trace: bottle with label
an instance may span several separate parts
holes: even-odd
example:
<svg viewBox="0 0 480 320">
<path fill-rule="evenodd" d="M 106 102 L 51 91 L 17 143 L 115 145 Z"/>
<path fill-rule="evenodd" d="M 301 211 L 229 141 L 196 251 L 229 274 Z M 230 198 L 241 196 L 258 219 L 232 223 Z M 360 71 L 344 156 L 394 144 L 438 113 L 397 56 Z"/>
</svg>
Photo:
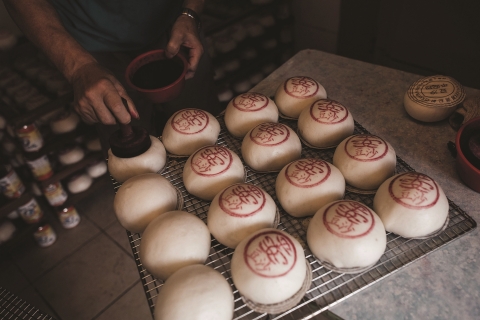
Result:
<svg viewBox="0 0 480 320">
<path fill-rule="evenodd" d="M 27 152 L 34 152 L 39 150 L 43 147 L 44 143 L 43 137 L 35 124 L 31 123 L 32 124 L 26 124 L 19 127 L 15 130 L 17 136 L 22 143 L 23 149 Z"/>
<path fill-rule="evenodd" d="M 20 179 L 17 174 L 13 169 L 11 165 L 7 164 L 0 164 L 0 190 L 3 195 L 11 199 L 18 198 L 22 195 L 25 190 L 25 186 Z"/>
<path fill-rule="evenodd" d="M 43 153 L 38 152 L 25 153 L 25 161 L 35 179 L 41 181 L 49 179 L 53 174 L 52 166 L 47 155 Z"/>
<path fill-rule="evenodd" d="M 38 223 L 43 217 L 43 211 L 34 197 L 32 197 L 32 199 L 25 204 L 19 207 L 18 207 L 17 211 L 20 216 L 26 223 L 31 224 Z"/>
<path fill-rule="evenodd" d="M 55 231 L 51 225 L 47 222 L 45 221 L 41 223 L 40 223 L 38 227 L 35 231 L 34 233 L 34 237 L 36 241 L 40 247 L 47 247 L 51 245 L 56 241 L 57 237 Z"/>
<path fill-rule="evenodd" d="M 64 204 L 68 197 L 67 193 L 60 182 L 61 181 L 57 181 L 57 182 L 50 184 L 43 189 L 44 196 L 45 196 L 50 204 L 51 205 L 55 207 L 56 206 L 60 206 Z"/>
<path fill-rule="evenodd" d="M 72 205 L 73 206 L 68 206 L 62 207 L 57 211 L 59 219 L 65 229 L 70 229 L 76 227 L 79 223 L 81 219 L 79 214 L 75 207 Z"/>
</svg>

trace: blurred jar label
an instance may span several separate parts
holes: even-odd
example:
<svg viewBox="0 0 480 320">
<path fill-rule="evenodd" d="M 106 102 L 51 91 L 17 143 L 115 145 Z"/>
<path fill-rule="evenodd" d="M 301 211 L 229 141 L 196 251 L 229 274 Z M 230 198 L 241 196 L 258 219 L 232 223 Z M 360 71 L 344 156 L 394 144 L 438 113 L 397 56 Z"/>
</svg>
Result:
<svg viewBox="0 0 480 320">
<path fill-rule="evenodd" d="M 69 206 L 71 207 L 66 207 L 62 209 L 58 212 L 59 219 L 61 222 L 63 227 L 67 229 L 69 229 L 73 228 L 78 225 L 81 219 L 77 211 L 74 206 Z"/>
<path fill-rule="evenodd" d="M 25 187 L 24 185 L 14 170 L 11 170 L 8 174 L 0 179 L 0 187 L 1 193 L 5 195 L 6 197 L 11 199 L 15 198 L 19 198 L 23 193 L 25 191 Z"/>
<path fill-rule="evenodd" d="M 18 207 L 17 211 L 22 219 L 27 223 L 31 224 L 39 222 L 43 216 L 43 212 L 34 197 L 29 202 L 22 206 Z"/>
<path fill-rule="evenodd" d="M 34 160 L 28 161 L 26 161 L 33 175 L 36 179 L 40 181 L 45 180 L 49 178 L 53 175 L 53 171 L 49 160 L 47 156 L 45 155 L 44 155 Z"/>
<path fill-rule="evenodd" d="M 28 152 L 37 151 L 43 147 L 44 142 L 42 137 L 37 127 L 33 124 L 28 124 L 30 125 L 25 125 L 17 129 L 16 133 L 22 143 L 23 149 Z"/>
<path fill-rule="evenodd" d="M 41 226 L 35 231 L 34 236 L 35 239 L 40 247 L 47 247 L 53 244 L 56 240 L 56 234 L 52 227 L 48 224 L 44 224 L 46 225 Z"/>
<path fill-rule="evenodd" d="M 64 189 L 60 182 L 56 182 L 47 186 L 44 190 L 44 194 L 47 199 L 52 206 L 59 206 L 61 205 L 67 200 L 68 196 L 67 192 Z"/>
</svg>

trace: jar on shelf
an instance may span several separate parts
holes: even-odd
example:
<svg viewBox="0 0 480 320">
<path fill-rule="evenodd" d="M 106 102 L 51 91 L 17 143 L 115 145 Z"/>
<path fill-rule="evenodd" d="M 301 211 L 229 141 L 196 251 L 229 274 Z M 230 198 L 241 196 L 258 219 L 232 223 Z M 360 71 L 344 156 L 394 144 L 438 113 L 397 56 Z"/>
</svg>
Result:
<svg viewBox="0 0 480 320">
<path fill-rule="evenodd" d="M 59 208 L 57 212 L 60 221 L 62 225 L 65 229 L 70 229 L 75 227 L 80 223 L 81 219 L 79 214 L 75 207 L 72 205 L 73 206 L 63 207 Z"/>
<path fill-rule="evenodd" d="M 44 143 L 43 137 L 35 124 L 31 123 L 32 124 L 26 124 L 19 127 L 15 130 L 17 137 L 21 140 L 23 149 L 27 152 L 34 152 L 39 150 L 43 147 Z"/>
<path fill-rule="evenodd" d="M 51 225 L 47 223 L 43 223 L 45 224 L 40 224 L 39 226 L 34 233 L 34 237 L 37 243 L 40 247 L 47 247 L 51 245 L 56 241 L 57 237 L 55 231 Z"/>
<path fill-rule="evenodd" d="M 17 211 L 20 216 L 26 223 L 30 224 L 34 224 L 40 222 L 43 217 L 43 211 L 34 197 L 32 197 L 32 199 L 25 204 L 17 208 Z"/>
<path fill-rule="evenodd" d="M 8 198 L 11 199 L 19 198 L 25 190 L 25 186 L 11 165 L 7 164 L 0 165 L 0 190 L 3 195 Z"/>
<path fill-rule="evenodd" d="M 47 155 L 43 153 L 36 152 L 34 153 L 25 153 L 25 161 L 27 165 L 30 169 L 33 175 L 36 180 L 41 181 L 49 179 L 53 174 L 52 166 L 49 159 Z"/>
<path fill-rule="evenodd" d="M 57 182 L 50 184 L 43 189 L 44 196 L 45 196 L 52 207 L 60 206 L 64 204 L 68 197 L 67 193 L 63 187 L 60 181 L 57 181 Z"/>
</svg>

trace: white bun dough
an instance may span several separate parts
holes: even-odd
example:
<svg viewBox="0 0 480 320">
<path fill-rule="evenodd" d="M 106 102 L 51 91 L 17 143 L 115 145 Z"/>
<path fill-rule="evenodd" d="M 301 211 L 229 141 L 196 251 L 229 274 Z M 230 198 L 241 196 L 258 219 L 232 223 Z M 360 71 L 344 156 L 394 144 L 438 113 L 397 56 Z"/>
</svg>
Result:
<svg viewBox="0 0 480 320">
<path fill-rule="evenodd" d="M 164 128 L 162 136 L 162 140 L 167 151 L 175 155 L 189 156 L 198 149 L 203 146 L 215 144 L 218 138 L 220 131 L 220 125 L 218 121 L 214 116 L 207 112 L 199 109 L 182 109 L 171 116 Z"/>
<path fill-rule="evenodd" d="M 295 217 L 301 217 L 314 215 L 319 208 L 330 202 L 342 199 L 345 193 L 345 179 L 339 170 L 331 164 L 321 159 L 308 158 L 297 160 L 285 166 L 277 176 L 275 188 L 277 197 L 281 205 L 286 212 Z"/>
<path fill-rule="evenodd" d="M 89 140 L 86 144 L 86 148 L 91 151 L 101 151 L 102 149 L 100 139 L 96 138 L 96 139 Z"/>
<path fill-rule="evenodd" d="M 270 123 L 263 123 L 250 130 L 244 138 L 242 143 L 241 150 L 243 158 L 247 164 L 253 169 L 257 171 L 278 171 L 290 162 L 300 158 L 302 149 L 300 140 L 295 132 L 290 128 L 284 124 L 268 122 Z"/>
<path fill-rule="evenodd" d="M 278 122 L 278 110 L 274 102 L 268 97 L 262 94 L 253 92 L 248 92 L 239 95 L 230 101 L 226 108 L 224 117 L 227 130 L 235 137 L 243 138 L 249 130 L 263 122 Z"/>
<path fill-rule="evenodd" d="M 326 99 L 327 95 L 324 87 L 315 80 L 309 77 L 303 76 L 295 76 L 284 81 L 277 89 L 274 99 L 280 113 L 288 117 L 294 118 L 298 118 L 303 109 L 310 106 L 315 101 L 319 99 Z"/>
<path fill-rule="evenodd" d="M 381 220 L 376 213 L 365 205 L 359 202 L 350 200 L 341 200 L 328 204 L 319 209 L 310 222 L 307 232 L 307 242 L 310 249 L 314 255 L 321 261 L 327 262 L 337 268 L 366 268 L 376 263 L 380 258 L 384 252 L 386 247 L 386 234 L 384 226 Z"/>
<path fill-rule="evenodd" d="M 61 114 L 56 118 L 50 122 L 50 126 L 52 131 L 56 134 L 61 134 L 65 133 L 70 132 L 76 129 L 80 121 L 80 120 L 77 114 L 73 112 L 66 112 Z"/>
<path fill-rule="evenodd" d="M 406 238 L 425 237 L 437 231 L 443 227 L 447 218 L 449 210 L 449 206 L 448 201 L 441 187 L 431 178 L 424 174 L 416 172 L 408 172 L 400 174 L 394 176 L 385 181 L 379 188 L 374 198 L 373 207 L 382 220 L 387 231 L 392 232 Z"/>
<path fill-rule="evenodd" d="M 376 189 L 388 178 L 394 175 L 396 164 L 396 154 L 393 148 L 389 143 L 377 136 L 365 134 L 351 136 L 345 139 L 337 146 L 333 158 L 333 163 L 340 171 L 343 175 L 347 183 L 356 188 L 364 190 L 372 190 Z"/>
<path fill-rule="evenodd" d="M 205 200 L 212 200 L 216 194 L 226 187 L 232 184 L 245 181 L 245 172 L 244 167 L 239 157 L 232 151 L 225 147 L 214 145 L 203 147 L 190 156 L 185 164 L 183 172 L 183 180 L 186 190 L 193 195 Z"/>
<path fill-rule="evenodd" d="M 83 159 L 85 154 L 84 150 L 80 147 L 79 146 L 75 146 L 75 147 L 63 150 L 59 152 L 58 156 L 59 160 L 62 165 L 69 165 L 78 162 Z"/>
<path fill-rule="evenodd" d="M 246 183 L 239 183 L 228 187 L 217 194 L 210 205 L 207 215 L 207 225 L 212 235 L 222 244 L 231 248 L 235 248 L 240 241 L 254 232 L 261 229 L 274 227 L 274 223 L 277 210 L 276 205 L 272 197 L 261 188 L 252 184 Z"/>
<path fill-rule="evenodd" d="M 167 159 L 165 147 L 157 137 L 150 136 L 151 142 L 150 148 L 144 153 L 132 158 L 121 158 L 114 155 L 110 148 L 108 151 L 108 169 L 113 178 L 117 181 L 121 183 L 134 176 L 146 173 L 155 173 L 161 170 L 165 165 Z"/>
<path fill-rule="evenodd" d="M 344 139 L 354 133 L 354 120 L 352 115 L 346 107 L 336 101 L 325 99 L 321 99 L 316 101 L 310 106 L 303 110 L 298 119 L 298 128 L 300 136 L 309 144 L 315 147 L 324 148 L 338 145 Z"/>
<path fill-rule="evenodd" d="M 442 120 L 446 118 L 455 111 L 456 107 L 462 103 L 466 96 L 463 86 L 453 78 L 445 76 L 437 75 L 422 78 L 414 82 L 408 89 L 404 96 L 404 106 L 408 114 L 414 119 L 425 122 L 433 122 Z"/>
<path fill-rule="evenodd" d="M 88 166 L 86 169 L 87 172 L 89 176 L 93 177 L 91 178 L 96 178 L 101 176 L 107 172 L 107 165 L 105 161 L 101 160 Z"/>
<path fill-rule="evenodd" d="M 177 206 L 177 194 L 176 190 L 170 182 L 165 178 L 158 174 L 152 173 L 145 173 L 147 174 L 138 175 L 127 180 L 118 190 L 115 196 L 113 205 L 116 216 L 122 226 L 129 231 L 133 233 L 141 233 L 153 219 L 162 214 L 169 211 L 175 210 Z"/>
<path fill-rule="evenodd" d="M 144 267 L 154 276 L 158 279 L 164 280 L 183 267 L 195 264 L 203 264 L 208 257 L 211 244 L 210 232 L 204 222 L 196 216 L 190 213 L 183 211 L 172 211 L 163 214 L 154 219 L 147 227 L 142 236 L 140 247 L 140 259 Z"/>
<path fill-rule="evenodd" d="M 174 273 L 164 284 L 161 288 L 156 300 L 154 314 L 154 320 L 232 320 L 234 311 L 234 297 L 230 285 L 220 273 L 212 268 L 204 265 L 191 265 L 183 268 Z"/>
<path fill-rule="evenodd" d="M 86 190 L 90 187 L 93 182 L 92 178 L 87 174 L 81 174 L 71 178 L 68 182 L 67 186 L 69 190 L 72 194 L 74 194 L 82 192 Z"/>
<path fill-rule="evenodd" d="M 232 279 L 236 287 L 244 297 L 256 303 L 263 304 L 273 304 L 282 302 L 288 299 L 297 293 L 301 288 L 305 280 L 307 270 L 303 248 L 295 238 L 283 231 L 271 228 L 268 228 L 257 231 L 240 242 L 236 248 L 232 257 L 231 264 Z"/>
</svg>

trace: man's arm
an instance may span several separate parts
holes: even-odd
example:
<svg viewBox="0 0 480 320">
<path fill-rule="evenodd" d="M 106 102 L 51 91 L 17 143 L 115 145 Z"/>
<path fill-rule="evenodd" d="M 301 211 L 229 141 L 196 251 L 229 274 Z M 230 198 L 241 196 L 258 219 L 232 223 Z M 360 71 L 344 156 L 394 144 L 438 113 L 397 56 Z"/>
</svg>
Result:
<svg viewBox="0 0 480 320">
<path fill-rule="evenodd" d="M 188 79 L 193 77 L 198 65 L 200 59 L 204 51 L 203 47 L 199 39 L 196 21 L 190 17 L 185 15 L 182 15 L 178 17 L 173 26 L 171 36 L 166 48 L 166 55 L 170 58 L 176 55 L 180 51 L 181 45 L 189 49 L 189 56 L 188 58 L 189 66 L 186 77 Z M 198 14 L 202 12 L 204 5 L 204 0 L 186 0 L 182 3 L 184 8 L 188 8 L 194 11 Z"/>
<path fill-rule="evenodd" d="M 138 119 L 138 113 L 132 101 L 119 81 L 106 69 L 101 66 L 88 51 L 83 48 L 64 28 L 56 11 L 47 0 L 3 0 L 8 11 L 12 18 L 23 32 L 37 47 L 41 49 L 64 75 L 74 88 L 75 100 L 75 108 L 85 122 L 90 123 L 101 122 L 105 124 L 115 124 L 117 118 L 120 123 L 129 123 L 132 116 Z M 120 98 L 126 99 L 129 106 L 129 113 L 124 106 Z"/>
</svg>

